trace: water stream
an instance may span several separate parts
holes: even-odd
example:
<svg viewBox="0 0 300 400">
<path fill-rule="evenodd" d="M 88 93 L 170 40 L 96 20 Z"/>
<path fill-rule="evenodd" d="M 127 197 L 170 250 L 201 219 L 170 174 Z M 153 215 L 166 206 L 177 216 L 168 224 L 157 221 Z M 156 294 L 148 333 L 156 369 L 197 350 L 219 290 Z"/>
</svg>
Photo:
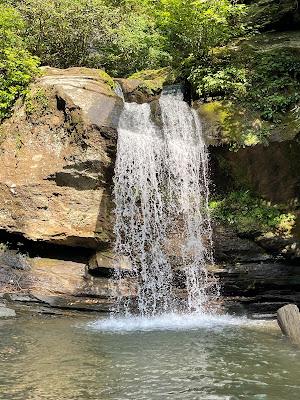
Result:
<svg viewBox="0 0 300 400">
<path fill-rule="evenodd" d="M 138 332 L 134 330 L 116 333 L 100 331 L 93 326 L 93 317 L 79 317 L 41 318 L 29 316 L 15 321 L 0 321 L 0 400 L 163 400 L 239 400 L 243 399 L 298 400 L 300 389 L 299 377 L 300 363 L 300 353 L 281 338 L 280 330 L 265 325 L 261 327 L 256 325 L 238 324 L 238 320 L 226 323 L 211 322 L 207 321 L 195 329 L 178 331 L 162 330 Z"/>
<path fill-rule="evenodd" d="M 17 320 L 0 320 L 0 398 L 4 400 L 96 400 L 201 400 L 229 400 L 252 399 L 298 400 L 300 391 L 299 377 L 300 363 L 300 351 L 283 339 L 277 325 L 271 322 L 257 321 L 206 312 L 208 305 L 218 294 L 218 286 L 207 271 L 207 265 L 213 262 L 211 248 L 211 230 L 208 209 L 208 158 L 201 131 L 201 121 L 183 100 L 181 92 L 164 92 L 154 114 L 148 104 L 126 103 L 120 123 L 115 180 L 116 222 L 116 252 L 129 258 L 133 269 L 130 273 L 118 271 L 117 310 L 122 311 L 118 317 L 66 314 L 66 316 L 42 317 L 30 311 L 19 315 Z M 124 289 L 124 281 L 133 278 L 137 283 L 138 313 L 132 313 L 133 304 L 118 293 Z M 178 295 L 178 275 L 183 277 L 186 296 Z"/>
<path fill-rule="evenodd" d="M 202 136 L 201 122 L 196 114 L 183 99 L 183 93 L 176 87 L 163 92 L 158 104 L 146 104 L 126 103 L 120 120 L 118 132 L 118 147 L 114 181 L 115 211 L 115 233 L 116 237 L 115 252 L 119 255 L 128 257 L 133 268 L 132 275 L 137 279 L 137 305 L 139 314 L 145 316 L 174 312 L 203 312 L 217 292 L 217 284 L 207 272 L 207 265 L 213 263 L 211 240 L 211 230 L 208 209 L 208 160 L 207 151 Z M 124 303 L 122 296 L 118 296 L 118 311 L 130 311 L 132 304 Z M 185 281 L 181 283 L 185 288 L 185 296 L 178 295 L 178 275 Z M 123 283 L 123 273 L 119 271 L 118 281 Z"/>
</svg>

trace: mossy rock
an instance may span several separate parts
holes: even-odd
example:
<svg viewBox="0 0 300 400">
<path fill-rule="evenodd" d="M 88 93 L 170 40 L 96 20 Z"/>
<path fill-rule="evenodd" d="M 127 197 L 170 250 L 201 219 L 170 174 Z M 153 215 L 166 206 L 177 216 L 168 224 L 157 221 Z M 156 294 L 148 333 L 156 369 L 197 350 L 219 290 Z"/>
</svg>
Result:
<svg viewBox="0 0 300 400">
<path fill-rule="evenodd" d="M 176 72 L 170 67 L 160 68 L 162 69 L 152 70 L 143 70 L 135 73 L 127 79 L 137 80 L 141 81 L 138 88 L 139 89 L 146 92 L 148 94 L 154 94 L 158 93 L 162 90 L 165 85 L 173 84 L 176 80 L 177 76 Z"/>
<path fill-rule="evenodd" d="M 226 144 L 230 145 L 232 149 L 237 149 L 243 147 L 253 146 L 259 144 L 268 144 L 269 141 L 277 141 L 292 140 L 298 133 L 300 129 L 300 122 L 295 117 L 293 111 L 287 112 L 283 117 L 280 123 L 277 124 L 262 120 L 259 113 L 248 109 L 231 101 L 214 101 L 206 103 L 195 103 L 194 107 L 197 109 L 204 125 L 207 142 L 214 145 L 222 144 Z"/>
<path fill-rule="evenodd" d="M 50 105 L 50 98 L 52 97 L 52 93 L 51 89 L 47 88 L 37 85 L 32 85 L 27 93 L 25 97 L 25 106 L 26 112 L 28 116 L 33 116 L 37 118 L 42 116 L 49 111 Z"/>
<path fill-rule="evenodd" d="M 247 233 L 264 234 L 269 233 L 275 235 L 279 235 L 283 237 L 290 237 L 296 222 L 296 215 L 292 212 L 287 211 L 287 205 L 282 204 L 278 205 L 265 200 L 247 190 L 241 190 L 228 193 L 225 197 L 221 197 L 214 199 L 210 202 L 210 209 L 215 219 L 234 227 L 238 233 Z"/>
<path fill-rule="evenodd" d="M 211 64 L 206 68 L 201 69 L 192 82 L 194 89 L 202 97 L 200 106 L 196 104 L 207 128 L 208 136 L 208 142 L 213 144 L 224 143 L 229 144 L 234 148 L 251 146 L 262 143 L 267 144 L 272 141 L 292 140 L 300 130 L 300 82 L 299 78 L 300 60 L 300 32 L 296 31 L 259 34 L 247 40 L 240 40 L 222 48 L 215 48 L 211 54 Z"/>
</svg>

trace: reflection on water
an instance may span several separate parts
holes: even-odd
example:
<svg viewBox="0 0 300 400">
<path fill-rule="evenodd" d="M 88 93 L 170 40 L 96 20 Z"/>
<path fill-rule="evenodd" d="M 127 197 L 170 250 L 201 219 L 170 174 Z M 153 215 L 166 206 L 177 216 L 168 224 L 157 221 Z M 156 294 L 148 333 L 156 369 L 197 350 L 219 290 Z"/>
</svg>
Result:
<svg viewBox="0 0 300 400">
<path fill-rule="evenodd" d="M 7 400 L 152 400 L 171 399 L 186 400 L 245 399 L 298 400 L 300 391 L 300 353 L 282 339 L 278 330 L 257 329 L 254 325 L 219 324 L 216 328 L 204 326 L 195 330 L 130 332 L 125 334 L 97 331 L 89 319 L 60 318 L 48 319 L 35 318 L 13 321 L 0 321 L 0 400 Z"/>
</svg>

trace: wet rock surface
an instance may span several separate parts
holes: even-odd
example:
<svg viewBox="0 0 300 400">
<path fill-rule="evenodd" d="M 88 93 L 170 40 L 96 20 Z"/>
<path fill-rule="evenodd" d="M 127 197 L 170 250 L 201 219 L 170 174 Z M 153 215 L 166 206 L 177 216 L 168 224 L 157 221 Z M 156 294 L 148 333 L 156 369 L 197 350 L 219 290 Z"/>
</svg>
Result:
<svg viewBox="0 0 300 400">
<path fill-rule="evenodd" d="M 58 313 L 62 310 L 81 311 L 107 311 L 111 305 L 111 290 L 109 278 L 114 274 L 115 268 L 130 269 L 126 260 L 119 260 L 111 250 L 113 239 L 113 221 L 112 180 L 116 153 L 118 120 L 123 107 L 122 99 L 115 95 L 110 82 L 99 74 L 97 70 L 79 69 L 60 70 L 46 68 L 43 75 L 32 86 L 28 97 L 17 104 L 13 116 L 2 125 L 0 148 L 0 223 L 1 243 L 10 242 L 12 235 L 16 236 L 14 250 L 0 252 L 0 291 L 9 303 L 33 309 L 41 313 Z M 215 224 L 214 231 L 215 260 L 214 273 L 219 278 L 226 307 L 233 312 L 242 313 L 247 311 L 259 315 L 273 315 L 279 307 L 292 302 L 300 305 L 299 231 L 289 238 L 273 237 L 252 237 L 239 234 L 229 227 Z M 212 166 L 212 180 L 219 190 L 226 190 L 239 179 L 251 186 L 264 197 L 276 201 L 295 201 L 299 196 L 299 143 L 296 137 L 292 140 L 273 141 L 268 147 L 260 145 L 231 152 L 226 146 L 210 147 Z M 131 80 L 118 80 L 128 98 L 132 95 L 132 101 L 151 101 L 153 118 L 159 125 L 161 117 L 159 105 L 153 93 L 148 97 L 137 89 L 142 82 Z M 176 260 L 176 243 L 179 239 L 175 237 L 170 250 Z M 183 280 L 178 280 L 181 289 Z M 64 250 L 71 247 L 71 253 Z M 131 295 L 124 290 L 124 295 Z"/>
<path fill-rule="evenodd" d="M 288 242 L 293 242 L 295 238 L 286 239 L 282 238 L 272 239 L 273 246 L 264 244 L 263 239 L 259 240 L 254 237 L 245 237 L 226 225 L 214 224 L 214 235 L 215 265 L 212 270 L 219 280 L 225 307 L 231 312 L 242 313 L 249 313 L 253 315 L 271 315 L 275 319 L 277 309 L 293 301 L 300 306 L 300 268 L 299 259 L 291 256 L 288 252 L 283 252 Z"/>
</svg>

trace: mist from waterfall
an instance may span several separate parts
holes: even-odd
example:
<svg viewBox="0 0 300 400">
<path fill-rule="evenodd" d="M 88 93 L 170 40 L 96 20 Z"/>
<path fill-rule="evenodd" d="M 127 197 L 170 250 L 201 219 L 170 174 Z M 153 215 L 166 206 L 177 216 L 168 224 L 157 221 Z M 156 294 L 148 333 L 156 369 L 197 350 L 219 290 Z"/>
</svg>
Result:
<svg viewBox="0 0 300 400">
<path fill-rule="evenodd" d="M 204 312 L 209 302 L 215 297 L 218 290 L 217 284 L 207 271 L 207 265 L 213 263 L 211 229 L 208 207 L 208 154 L 202 135 L 201 122 L 196 112 L 184 101 L 182 92 L 176 88 L 172 90 L 164 90 L 153 114 L 150 104 L 125 103 L 118 130 L 118 145 L 114 184 L 115 214 L 115 254 L 128 257 L 132 266 L 130 277 L 137 282 L 137 307 L 140 315 L 145 316 L 174 312 Z M 118 270 L 116 278 L 119 283 L 117 294 L 117 311 L 132 312 L 133 301 L 125 300 L 120 288 L 124 283 L 124 272 Z M 177 286 L 185 288 L 180 290 Z"/>
</svg>

